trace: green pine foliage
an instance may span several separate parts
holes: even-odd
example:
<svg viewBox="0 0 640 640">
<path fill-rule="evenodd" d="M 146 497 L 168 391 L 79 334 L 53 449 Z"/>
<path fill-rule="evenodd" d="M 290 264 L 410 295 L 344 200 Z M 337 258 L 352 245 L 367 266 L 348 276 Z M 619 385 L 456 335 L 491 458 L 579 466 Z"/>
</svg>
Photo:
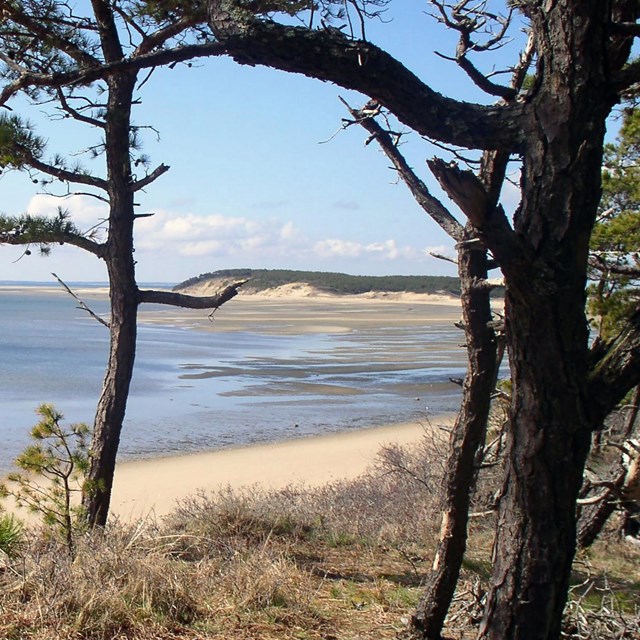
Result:
<svg viewBox="0 0 640 640">
<path fill-rule="evenodd" d="M 4 243 L 8 244 L 28 246 L 24 254 L 30 255 L 29 245 L 37 244 L 41 255 L 49 255 L 54 243 L 63 243 L 64 238 L 70 236 L 83 236 L 89 238 L 94 237 L 92 233 L 84 234 L 69 220 L 70 215 L 68 211 L 58 207 L 57 215 L 49 217 L 45 216 L 25 214 L 17 216 L 10 216 L 0 215 L 0 245 Z"/>
<path fill-rule="evenodd" d="M 12 114 L 0 113 L 0 172 L 6 168 L 22 169 L 30 158 L 40 158 L 46 146 L 44 140 L 33 133 L 31 125 L 18 116 Z"/>
<path fill-rule="evenodd" d="M 210 280 L 223 279 L 250 279 L 246 287 L 258 291 L 293 283 L 306 283 L 328 293 L 347 295 L 361 294 L 374 291 L 424 293 L 438 293 L 443 292 L 458 296 L 460 291 L 459 278 L 444 276 L 355 276 L 341 273 L 289 270 L 243 269 L 227 269 L 202 274 L 178 284 L 174 289 L 178 290 L 192 285 L 205 283 Z"/>
<path fill-rule="evenodd" d="M 22 523 L 10 514 L 2 514 L 0 517 L 0 551 L 10 557 L 14 557 L 23 542 L 24 534 Z"/>
<path fill-rule="evenodd" d="M 88 447 L 89 428 L 84 424 L 74 424 L 67 427 L 62 425 L 63 415 L 51 405 L 43 404 L 36 410 L 41 419 L 32 429 L 30 435 L 34 443 L 28 446 L 16 459 L 16 465 L 23 471 L 9 474 L 7 483 L 0 488 L 4 496 L 12 496 L 18 505 L 40 515 L 45 526 L 61 534 L 71 553 L 74 548 L 74 533 L 83 526 L 82 508 L 73 497 L 81 493 L 89 462 Z"/>
<path fill-rule="evenodd" d="M 624 321 L 637 306 L 640 299 L 640 110 L 631 107 L 625 112 L 623 124 L 616 144 L 606 146 L 603 173 L 603 194 L 601 202 L 599 219 L 592 234 L 591 243 L 591 284 L 589 288 L 589 312 L 598 319 L 598 333 L 604 339 L 608 339 L 618 333 Z"/>
</svg>

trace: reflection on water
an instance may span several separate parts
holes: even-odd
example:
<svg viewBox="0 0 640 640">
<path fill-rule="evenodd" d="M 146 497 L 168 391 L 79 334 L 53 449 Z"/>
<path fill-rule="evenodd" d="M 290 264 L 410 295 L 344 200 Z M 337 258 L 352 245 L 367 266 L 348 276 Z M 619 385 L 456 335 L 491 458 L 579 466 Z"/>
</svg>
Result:
<svg viewBox="0 0 640 640">
<path fill-rule="evenodd" d="M 369 326 L 365 323 L 351 331 L 280 335 L 274 323 L 252 324 L 249 331 L 227 330 L 221 325 L 205 332 L 154 324 L 141 324 L 135 373 L 121 449 L 125 457 L 200 450 L 268 441 L 409 420 L 428 410 L 431 415 L 456 410 L 461 390 L 447 380 L 464 376 L 465 357 L 460 332 L 447 321 L 425 321 L 415 309 L 408 320 L 386 326 Z M 34 424 L 33 410 L 41 402 L 53 402 L 69 420 L 91 422 L 102 378 L 108 347 L 108 332 L 73 306 L 65 295 L 0 293 L 0 401 L 2 405 L 1 427 L 5 446 L 0 453 L 0 469 L 5 469 L 25 444 L 28 428 Z M 98 312 L 107 311 L 105 302 L 91 302 Z M 315 317 L 315 325 L 322 325 L 322 318 Z"/>
</svg>

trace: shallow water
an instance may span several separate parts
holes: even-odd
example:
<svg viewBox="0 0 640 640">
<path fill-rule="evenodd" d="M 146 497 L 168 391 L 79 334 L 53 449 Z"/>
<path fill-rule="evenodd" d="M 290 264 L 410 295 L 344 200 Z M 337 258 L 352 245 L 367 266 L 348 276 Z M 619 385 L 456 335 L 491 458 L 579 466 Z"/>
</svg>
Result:
<svg viewBox="0 0 640 640">
<path fill-rule="evenodd" d="M 121 457 L 144 457 L 271 441 L 410 420 L 427 412 L 432 415 L 456 410 L 460 396 L 459 387 L 448 382 L 450 376 L 463 377 L 465 354 L 459 346 L 462 335 L 448 320 L 423 320 L 415 309 L 407 322 L 364 323 L 355 330 L 297 334 L 289 325 L 283 335 L 278 330 L 278 323 L 286 324 L 286 319 L 247 323 L 247 330 L 227 329 L 224 324 L 209 326 L 203 313 L 204 331 L 181 326 L 157 324 L 159 311 L 152 312 L 155 323 L 141 323 L 135 372 L 121 447 Z M 26 443 L 28 430 L 35 422 L 34 409 L 42 402 L 52 402 L 70 421 L 91 423 L 108 353 L 108 331 L 77 308 L 67 295 L 56 290 L 42 294 L 25 289 L 19 292 L 0 290 L 0 430 L 4 439 L 0 455 L 0 470 L 5 471 Z M 103 314 L 108 308 L 105 300 L 91 300 L 92 309 Z"/>
</svg>

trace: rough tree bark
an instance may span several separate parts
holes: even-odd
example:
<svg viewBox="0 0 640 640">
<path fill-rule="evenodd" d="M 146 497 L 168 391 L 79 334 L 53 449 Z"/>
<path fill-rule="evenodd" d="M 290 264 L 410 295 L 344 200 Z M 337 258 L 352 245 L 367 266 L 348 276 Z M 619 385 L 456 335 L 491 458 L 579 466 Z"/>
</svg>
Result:
<svg viewBox="0 0 640 640">
<path fill-rule="evenodd" d="M 506 453 L 507 466 L 499 512 L 492 585 L 479 638 L 497 639 L 559 638 L 576 538 L 575 507 L 594 425 L 590 420 L 587 390 L 588 331 L 584 313 L 588 243 L 600 196 L 600 179 L 605 118 L 616 100 L 606 85 L 610 70 L 602 53 L 607 50 L 610 3 L 563 1 L 528 5 L 539 61 L 538 88 L 522 122 L 527 138 L 522 181 L 523 200 L 513 224 L 518 237 L 524 239 L 526 261 L 502 257 L 492 234 L 485 235 L 502 267 L 508 284 L 506 294 L 506 327 L 512 376 L 513 396 Z"/>
<path fill-rule="evenodd" d="M 90 526 L 106 524 L 120 438 L 134 366 L 136 348 L 138 297 L 133 254 L 134 200 L 131 184 L 132 172 L 130 150 L 131 109 L 137 73 L 115 75 L 108 80 L 108 96 L 105 121 L 106 156 L 109 206 L 109 226 L 104 259 L 108 270 L 110 299 L 110 346 L 108 362 L 94 421 L 89 469 L 86 477 L 87 487 L 82 498 Z M 123 55 L 113 31 L 114 26 L 102 27 L 103 48 L 111 54 L 112 59 Z M 109 16 L 101 19 L 103 26 Z"/>
</svg>

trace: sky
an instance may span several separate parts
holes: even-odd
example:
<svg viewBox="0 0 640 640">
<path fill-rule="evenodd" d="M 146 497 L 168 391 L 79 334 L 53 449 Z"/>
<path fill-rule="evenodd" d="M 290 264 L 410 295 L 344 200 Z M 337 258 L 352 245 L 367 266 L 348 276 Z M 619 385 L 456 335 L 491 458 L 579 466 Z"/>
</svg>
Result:
<svg viewBox="0 0 640 640">
<path fill-rule="evenodd" d="M 134 110 L 135 124 L 153 127 L 143 130 L 144 153 L 151 157 L 152 168 L 163 162 L 172 169 L 140 194 L 138 212 L 155 214 L 136 222 L 135 238 L 138 282 L 175 283 L 198 274 L 226 268 L 279 268 L 344 272 L 357 275 L 422 274 L 456 275 L 455 265 L 429 256 L 433 252 L 454 256 L 453 242 L 429 219 L 389 168 L 389 161 L 373 144 L 365 146 L 366 132 L 357 126 L 341 130 L 342 118 L 347 115 L 339 95 L 357 108 L 368 98 L 320 81 L 265 68 L 241 66 L 223 57 L 155 71 L 139 92 L 141 103 Z M 426 2 L 392 1 L 383 21 L 369 24 L 367 38 L 389 51 L 436 90 L 462 100 L 484 100 L 454 63 L 439 58 L 434 52 L 454 53 L 455 38 L 425 12 Z M 73 247 L 55 247 L 50 257 L 24 256 L 21 248 L 0 246 L 0 280 L 50 281 L 52 271 L 66 281 L 107 281 L 102 261 Z M 61 205 L 81 229 L 89 229 L 106 215 L 105 204 L 83 194 L 62 199 L 43 192 L 25 173 L 7 172 L 0 179 L 0 211 L 8 215 L 53 213 Z M 48 143 L 46 157 L 61 153 L 77 159 L 98 175 L 104 175 L 102 159 L 90 160 L 79 152 L 98 142 L 98 132 L 85 124 L 46 118 L 51 109 L 17 100 L 13 110 L 31 121 Z M 445 199 L 426 169 L 425 160 L 440 151 L 409 131 L 402 151 L 435 194 Z M 507 210 L 513 210 L 518 200 L 518 188 L 509 184 L 502 199 Z M 517 39 L 498 54 L 505 60 L 514 61 L 518 47 Z"/>
</svg>

